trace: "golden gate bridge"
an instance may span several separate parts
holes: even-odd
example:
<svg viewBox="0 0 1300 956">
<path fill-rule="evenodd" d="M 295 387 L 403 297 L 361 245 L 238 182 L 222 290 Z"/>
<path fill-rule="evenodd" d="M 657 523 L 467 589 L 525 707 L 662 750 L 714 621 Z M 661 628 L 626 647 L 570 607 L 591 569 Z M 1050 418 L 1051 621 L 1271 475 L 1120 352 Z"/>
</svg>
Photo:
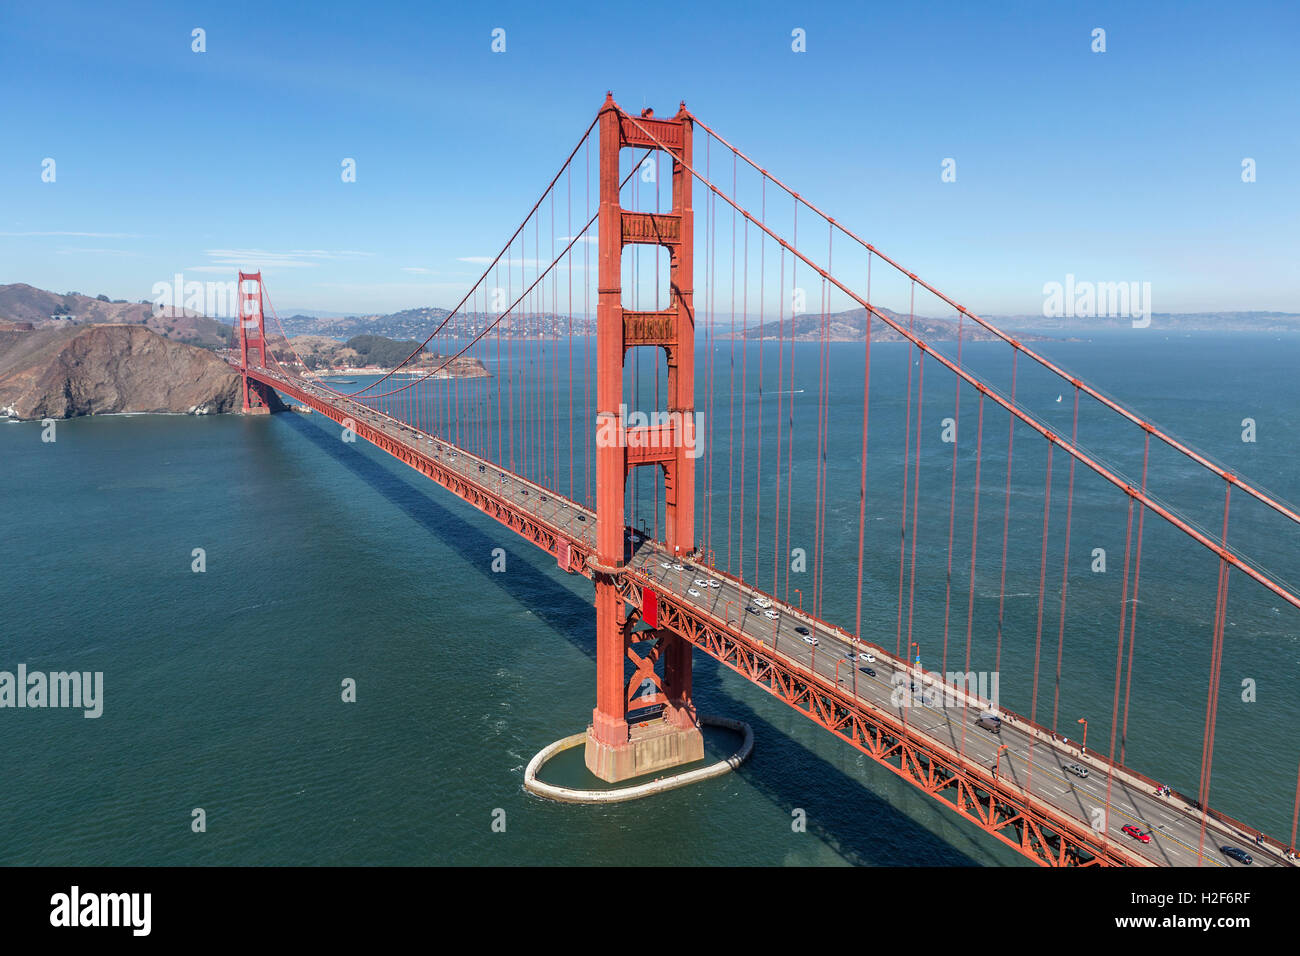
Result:
<svg viewBox="0 0 1300 956">
<path fill-rule="evenodd" d="M 395 457 L 553 556 L 561 569 L 593 580 L 597 636 L 596 697 L 585 746 L 587 767 L 603 779 L 618 782 L 700 759 L 704 749 L 692 691 L 693 651 L 704 651 L 1004 843 L 1042 865 L 1223 865 L 1219 844 L 1249 840 L 1259 863 L 1293 863 L 1300 782 L 1284 841 L 1211 808 L 1211 790 L 1229 594 L 1265 595 L 1289 613 L 1300 605 L 1296 590 L 1236 547 L 1229 518 L 1247 504 L 1289 536 L 1300 517 L 1291 506 L 1202 454 L 938 290 L 822 211 L 682 107 L 670 118 L 624 112 L 610 96 L 501 250 L 458 304 L 398 366 L 350 394 L 310 376 L 280 324 L 260 272 L 239 273 L 238 365 L 246 413 L 267 412 L 272 390 L 285 394 Z M 1208 626 L 1185 634 L 1186 653 L 1204 656 L 1206 685 L 1182 685 L 1201 742 L 1195 793 L 1163 786 L 1126 763 L 1138 625 L 1159 616 L 1143 603 L 1143 570 L 1186 561 L 1216 593 L 1204 600 Z M 1069 614 L 1076 484 L 1109 494 L 1125 546 L 1106 630 Z M 1087 719 L 1063 713 L 1066 646 L 1082 641 L 1112 663 L 1102 741 L 1087 742 Z M 1172 454 L 1219 490 L 1189 501 L 1180 486 L 1156 486 L 1152 452 Z M 971 666 L 984 660 L 1005 684 L 1004 649 L 1014 658 L 1025 714 L 998 706 Z M 1080 440 L 1081 422 L 1111 416 L 1133 439 L 1102 453 Z M 836 307 L 860 312 L 861 340 L 842 349 L 829 330 Z M 1031 376 L 1035 393 L 1070 395 L 1068 428 L 1025 396 Z M 918 318 L 937 308 L 953 317 L 944 342 L 922 336 Z M 906 395 L 880 394 L 880 363 L 898 361 Z M 1034 605 L 1027 617 L 1008 606 L 1008 567 Z M 478 379 L 453 373 L 455 363 L 475 359 L 494 373 Z M 945 445 L 935 451 L 933 408 L 944 412 Z M 815 384 L 794 360 L 797 347 L 816 364 Z M 901 430 L 872 427 L 902 409 Z M 945 556 L 917 558 L 919 538 Z M 1036 529 L 1035 551 L 1011 527 Z M 1123 456 L 1141 467 L 1128 475 L 1112 461 Z M 978 590 L 997 582 L 996 602 Z M 432 344 L 435 364 L 418 361 Z"/>
</svg>

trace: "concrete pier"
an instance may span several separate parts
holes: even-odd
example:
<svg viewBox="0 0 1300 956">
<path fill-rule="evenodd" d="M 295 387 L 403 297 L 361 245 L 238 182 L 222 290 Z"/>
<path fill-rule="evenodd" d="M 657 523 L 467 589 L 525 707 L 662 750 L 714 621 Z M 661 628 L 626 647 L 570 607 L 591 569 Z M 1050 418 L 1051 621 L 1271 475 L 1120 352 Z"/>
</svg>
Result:
<svg viewBox="0 0 1300 956">
<path fill-rule="evenodd" d="M 580 803 L 606 803 L 627 801 L 664 792 L 725 774 L 739 766 L 753 751 L 753 729 L 746 723 L 722 717 L 701 716 L 700 721 L 703 725 L 719 727 L 743 734 L 742 744 L 736 752 L 725 759 L 701 768 L 671 775 L 633 786 L 606 790 L 589 790 L 564 787 L 546 783 L 538 779 L 537 775 L 543 765 L 557 753 L 585 744 L 589 738 L 586 732 L 577 733 L 553 743 L 534 756 L 525 770 L 524 788 L 540 796 L 563 802 Z"/>
<path fill-rule="evenodd" d="M 663 719 L 657 719 L 634 725 L 629 730 L 629 739 L 623 744 L 611 746 L 596 739 L 589 725 L 586 735 L 585 756 L 586 767 L 596 776 L 609 782 L 617 782 L 698 761 L 704 758 L 703 735 L 698 725 L 680 726 Z"/>
</svg>

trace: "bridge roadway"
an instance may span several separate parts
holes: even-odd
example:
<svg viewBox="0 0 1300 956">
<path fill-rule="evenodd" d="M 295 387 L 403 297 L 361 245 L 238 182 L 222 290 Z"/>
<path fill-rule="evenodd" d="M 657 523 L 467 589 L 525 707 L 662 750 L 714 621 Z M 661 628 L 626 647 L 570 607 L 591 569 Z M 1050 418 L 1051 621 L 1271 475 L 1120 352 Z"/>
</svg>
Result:
<svg viewBox="0 0 1300 956">
<path fill-rule="evenodd" d="M 1110 785 L 1109 838 L 1155 866 L 1196 866 L 1201 823 L 1198 811 L 1177 797 L 1158 797 L 1150 785 L 1079 752 L 1075 741 L 1068 746 L 1017 721 L 1017 716 L 1003 709 L 1000 735 L 975 725 L 984 707 L 958 692 L 955 704 L 943 694 L 938 702 L 917 701 L 909 689 L 917 671 L 879 646 L 857 642 L 843 632 L 720 571 L 670 555 L 660 543 L 645 539 L 630 542 L 628 568 L 674 599 L 692 606 L 844 689 L 862 705 L 894 716 L 912 731 L 943 744 L 977 764 L 997 770 L 1001 778 L 1088 826 L 1097 808 L 1104 808 Z M 258 368 L 255 377 L 294 397 L 315 399 L 423 454 L 431 452 L 440 465 L 567 535 L 588 553 L 595 554 L 595 513 L 558 494 L 397 420 L 307 382 Z M 1241 866 L 1220 851 L 1225 844 L 1242 848 L 1254 858 L 1254 865 L 1290 865 L 1277 847 L 1257 845 L 1251 838 L 1211 818 L 1206 827 L 1204 862 L 1211 866 Z M 1151 835 L 1145 844 L 1121 831 L 1127 823 Z M 770 621 L 753 599 L 768 599 L 778 618 Z M 1080 764 L 1089 771 L 1086 780 L 1066 772 L 1066 764 Z M 794 628 L 805 627 L 818 642 L 810 646 Z M 696 587 L 695 579 L 718 581 L 718 587 Z M 864 652 L 875 657 L 872 663 L 849 660 Z M 1007 747 L 998 760 L 999 744 Z"/>
</svg>

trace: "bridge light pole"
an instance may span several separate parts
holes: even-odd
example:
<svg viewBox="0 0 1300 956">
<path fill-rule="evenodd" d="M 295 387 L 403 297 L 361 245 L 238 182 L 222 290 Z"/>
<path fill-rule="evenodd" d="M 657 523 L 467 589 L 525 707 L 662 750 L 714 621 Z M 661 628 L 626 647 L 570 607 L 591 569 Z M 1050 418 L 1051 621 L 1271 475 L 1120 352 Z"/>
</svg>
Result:
<svg viewBox="0 0 1300 956">
<path fill-rule="evenodd" d="M 1008 748 L 1006 744 L 1001 744 L 998 749 L 996 755 L 994 774 L 994 779 L 997 780 L 999 776 L 1000 768 L 1000 757 L 1002 752 L 1007 750 Z"/>
<path fill-rule="evenodd" d="M 1086 755 L 1087 718 L 1079 718 L 1076 722 L 1083 725 L 1083 734 L 1081 748 L 1081 755 Z"/>
<path fill-rule="evenodd" d="M 798 603 L 800 611 L 802 611 L 802 594 L 800 588 L 794 588 L 794 590 L 798 596 Z"/>
</svg>

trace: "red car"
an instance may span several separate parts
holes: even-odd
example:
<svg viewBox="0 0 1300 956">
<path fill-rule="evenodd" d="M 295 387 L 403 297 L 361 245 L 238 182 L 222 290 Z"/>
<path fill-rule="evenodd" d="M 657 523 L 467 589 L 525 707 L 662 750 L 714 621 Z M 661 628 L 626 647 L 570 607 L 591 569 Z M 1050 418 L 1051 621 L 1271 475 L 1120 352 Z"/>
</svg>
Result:
<svg viewBox="0 0 1300 956">
<path fill-rule="evenodd" d="M 1144 843 L 1149 843 L 1151 838 L 1149 833 L 1142 832 L 1138 827 L 1131 825 L 1126 825 L 1122 827 L 1122 832 Z"/>
</svg>

